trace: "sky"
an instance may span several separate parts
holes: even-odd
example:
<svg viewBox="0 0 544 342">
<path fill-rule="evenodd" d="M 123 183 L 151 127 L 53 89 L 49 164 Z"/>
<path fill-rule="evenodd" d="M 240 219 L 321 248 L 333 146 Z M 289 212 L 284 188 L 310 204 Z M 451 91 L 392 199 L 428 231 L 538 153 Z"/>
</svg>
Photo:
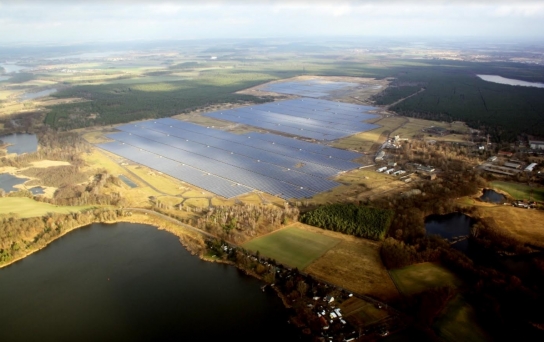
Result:
<svg viewBox="0 0 544 342">
<path fill-rule="evenodd" d="M 76 43 L 96 41 L 153 40 L 160 39 L 170 40 L 223 38 L 262 38 L 355 36 L 370 37 L 471 37 L 499 39 L 504 38 L 523 38 L 542 41 L 544 37 L 544 1 L 520 0 L 358 0 L 313 1 L 241 0 L 236 1 L 222 0 L 180 0 L 176 1 L 150 0 L 76 0 L 0 0 L 0 43 Z"/>
</svg>

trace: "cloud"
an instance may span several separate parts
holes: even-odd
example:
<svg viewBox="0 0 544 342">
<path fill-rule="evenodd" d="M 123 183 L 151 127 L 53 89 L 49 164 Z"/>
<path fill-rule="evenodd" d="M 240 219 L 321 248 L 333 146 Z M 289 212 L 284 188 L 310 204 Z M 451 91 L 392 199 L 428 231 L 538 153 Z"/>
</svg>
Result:
<svg viewBox="0 0 544 342">
<path fill-rule="evenodd" d="M 394 0 L 281 1 L 273 0 L 250 1 L 206 0 L 197 2 L 184 0 L 172 1 L 117 0 L 73 1 L 0 0 L 0 43 L 8 41 L 53 41 L 96 40 L 170 39 L 209 38 L 320 36 L 356 35 L 365 36 L 379 35 L 390 36 L 496 36 L 528 36 L 544 38 L 544 3 L 531 1 L 517 1 L 495 0 L 491 1 L 413 0 L 406 1 Z"/>
</svg>

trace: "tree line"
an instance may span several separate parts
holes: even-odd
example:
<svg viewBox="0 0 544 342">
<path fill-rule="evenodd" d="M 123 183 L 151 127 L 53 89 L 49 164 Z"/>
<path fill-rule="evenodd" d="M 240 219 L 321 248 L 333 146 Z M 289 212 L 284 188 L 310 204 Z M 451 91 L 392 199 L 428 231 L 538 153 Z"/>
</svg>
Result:
<svg viewBox="0 0 544 342">
<path fill-rule="evenodd" d="M 301 215 L 300 221 L 304 223 L 322 228 L 360 237 L 376 240 L 383 240 L 390 226 L 393 216 L 393 211 L 366 206 L 359 206 L 352 204 L 333 204 L 319 207 Z"/>
</svg>

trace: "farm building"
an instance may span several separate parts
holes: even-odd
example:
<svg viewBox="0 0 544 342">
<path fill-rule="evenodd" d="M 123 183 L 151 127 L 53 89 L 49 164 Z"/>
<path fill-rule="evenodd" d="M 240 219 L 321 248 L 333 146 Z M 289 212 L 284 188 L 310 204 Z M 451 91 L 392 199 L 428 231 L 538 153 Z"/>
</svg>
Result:
<svg viewBox="0 0 544 342">
<path fill-rule="evenodd" d="M 540 141 L 532 140 L 533 141 L 529 141 L 529 144 L 532 149 L 544 149 L 544 141 Z"/>
<path fill-rule="evenodd" d="M 538 163 L 532 163 L 526 167 L 525 170 L 525 171 L 530 172 L 532 172 L 534 168 L 537 164 Z"/>
<path fill-rule="evenodd" d="M 376 170 L 378 172 L 382 172 L 388 169 L 386 168 L 388 167 L 383 166 L 385 167 L 381 167 Z"/>
<path fill-rule="evenodd" d="M 504 166 L 507 167 L 516 169 L 520 169 L 521 167 L 521 165 L 516 163 L 506 162 L 505 161 Z"/>
</svg>

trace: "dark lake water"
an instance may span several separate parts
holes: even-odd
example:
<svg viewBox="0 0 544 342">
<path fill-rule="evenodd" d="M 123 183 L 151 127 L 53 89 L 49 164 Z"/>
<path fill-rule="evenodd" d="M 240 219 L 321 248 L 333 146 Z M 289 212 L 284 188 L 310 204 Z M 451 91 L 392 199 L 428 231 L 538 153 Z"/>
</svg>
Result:
<svg viewBox="0 0 544 342">
<path fill-rule="evenodd" d="M 0 271 L 0 341 L 296 341 L 297 331 L 287 323 L 287 315 L 282 303 L 274 293 L 265 293 L 260 290 L 262 283 L 230 266 L 202 261 L 185 250 L 174 235 L 147 225 L 119 223 L 114 225 L 95 224 L 76 230 L 57 240 L 44 249 Z"/>
<path fill-rule="evenodd" d="M 506 202 L 506 198 L 505 196 L 490 189 L 483 189 L 483 195 L 479 198 L 482 200 L 486 202 L 497 203 L 502 203 Z"/>
<path fill-rule="evenodd" d="M 473 219 L 468 216 L 461 213 L 451 213 L 444 215 L 430 215 L 425 220 L 425 228 L 428 235 L 439 235 L 446 239 L 451 239 L 455 237 L 469 235 L 471 227 L 475 222 Z M 468 248 L 468 239 L 452 244 L 452 247 L 461 251 L 466 252 Z"/>
<path fill-rule="evenodd" d="M 28 180 L 27 178 L 19 178 L 14 176 L 10 174 L 0 174 L 0 189 L 2 189 L 6 192 L 17 191 L 18 189 L 14 187 L 15 185 L 24 183 L 24 182 Z"/>
<path fill-rule="evenodd" d="M 17 153 L 15 154 L 29 153 L 37 151 L 38 142 L 37 138 L 35 134 L 17 133 L 1 136 L 0 135 L 0 139 L 5 143 L 10 144 L 7 148 L 7 153 Z"/>
</svg>

